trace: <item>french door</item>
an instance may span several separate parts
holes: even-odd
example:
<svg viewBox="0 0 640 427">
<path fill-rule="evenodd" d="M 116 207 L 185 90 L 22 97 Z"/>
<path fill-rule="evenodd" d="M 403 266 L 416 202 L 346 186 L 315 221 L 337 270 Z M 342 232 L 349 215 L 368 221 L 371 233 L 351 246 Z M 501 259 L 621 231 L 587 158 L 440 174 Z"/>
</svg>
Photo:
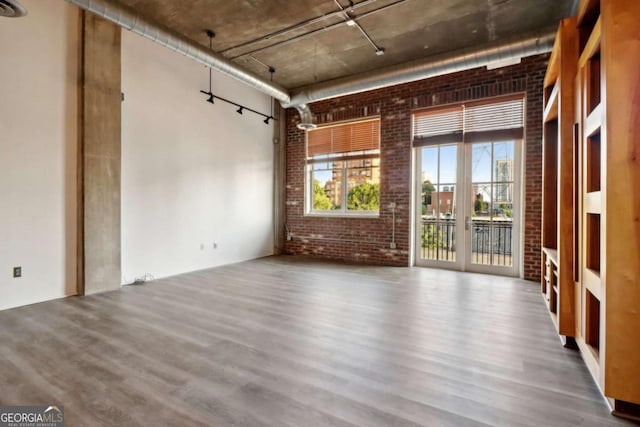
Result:
<svg viewBox="0 0 640 427">
<path fill-rule="evenodd" d="M 416 237 L 415 258 L 418 265 L 514 276 L 519 275 L 520 244 L 521 192 L 520 174 L 521 141 L 486 142 L 433 145 L 416 149 Z"/>
</svg>

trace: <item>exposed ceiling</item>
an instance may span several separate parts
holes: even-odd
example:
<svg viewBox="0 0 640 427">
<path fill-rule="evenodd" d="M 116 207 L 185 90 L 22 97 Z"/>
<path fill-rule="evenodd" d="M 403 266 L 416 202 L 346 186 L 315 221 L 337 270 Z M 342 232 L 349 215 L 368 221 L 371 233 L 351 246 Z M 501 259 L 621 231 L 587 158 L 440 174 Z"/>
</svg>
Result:
<svg viewBox="0 0 640 427">
<path fill-rule="evenodd" d="M 259 75 L 269 76 L 269 66 L 275 68 L 274 81 L 289 89 L 380 68 L 430 56 L 487 43 L 556 26 L 559 20 L 570 15 L 574 0 L 357 0 L 351 6 L 349 0 L 185 0 L 177 2 L 162 0 L 119 0 L 142 15 L 176 31 L 206 46 L 209 42 L 205 29 L 215 30 L 214 50 Z M 349 16 L 358 25 L 348 25 Z"/>
</svg>

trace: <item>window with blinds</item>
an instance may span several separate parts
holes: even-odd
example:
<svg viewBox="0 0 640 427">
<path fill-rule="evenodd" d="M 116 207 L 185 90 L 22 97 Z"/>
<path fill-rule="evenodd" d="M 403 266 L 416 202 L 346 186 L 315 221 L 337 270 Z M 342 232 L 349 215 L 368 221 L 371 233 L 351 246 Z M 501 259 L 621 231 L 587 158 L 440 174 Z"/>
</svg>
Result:
<svg viewBox="0 0 640 427">
<path fill-rule="evenodd" d="M 513 96 L 494 100 L 490 102 L 475 102 L 426 110 L 413 113 L 413 146 L 419 146 L 448 143 L 467 142 L 494 141 L 520 139 L 524 138 L 524 98 L 520 96 L 514 97 Z"/>
<path fill-rule="evenodd" d="M 309 131 L 307 134 L 307 160 L 312 161 L 316 160 L 325 161 L 329 158 L 335 159 L 342 158 L 352 158 L 356 156 L 374 155 L 379 154 L 380 142 L 380 119 L 373 119 L 364 121 L 356 122 L 324 127 Z"/>
<path fill-rule="evenodd" d="M 323 127 L 307 132 L 306 163 L 306 185 L 305 210 L 308 215 L 378 215 L 380 192 L 380 119 L 372 119 Z"/>
</svg>

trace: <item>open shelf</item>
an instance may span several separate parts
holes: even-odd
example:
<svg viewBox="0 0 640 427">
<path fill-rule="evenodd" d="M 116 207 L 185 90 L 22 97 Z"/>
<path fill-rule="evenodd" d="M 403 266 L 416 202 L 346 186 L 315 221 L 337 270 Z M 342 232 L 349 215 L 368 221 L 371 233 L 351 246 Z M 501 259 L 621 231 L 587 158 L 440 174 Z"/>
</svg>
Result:
<svg viewBox="0 0 640 427">
<path fill-rule="evenodd" d="M 579 47 L 580 51 L 584 51 L 588 43 L 588 41 L 593 31 L 593 29 L 600 17 L 600 0 L 588 0 L 581 2 L 578 12 L 577 19 L 579 38 Z"/>
<path fill-rule="evenodd" d="M 601 245 L 600 237 L 601 223 L 600 224 L 601 218 L 599 214 L 587 213 L 586 218 L 586 226 L 587 230 L 585 243 L 587 251 L 586 262 L 586 268 L 595 272 L 600 273 Z"/>
<path fill-rule="evenodd" d="M 586 100 L 586 110 L 587 114 L 591 114 L 601 101 L 601 63 L 599 49 L 592 58 L 588 59 L 586 73 L 587 71 Z"/>
<path fill-rule="evenodd" d="M 585 332 L 584 334 L 586 343 L 592 350 L 597 359 L 599 358 L 600 350 L 600 301 L 588 290 L 586 291 L 585 312 Z"/>
<path fill-rule="evenodd" d="M 557 221 L 558 207 L 557 198 L 558 176 L 557 172 L 558 150 L 557 144 L 558 138 L 558 119 L 544 123 L 543 160 L 543 214 L 545 225 L 543 230 L 542 243 L 543 247 L 551 249 L 557 249 Z"/>
<path fill-rule="evenodd" d="M 601 21 L 598 19 L 593 26 L 583 27 L 580 29 L 581 33 L 581 43 L 582 41 L 582 35 L 586 36 L 583 47 L 581 48 L 579 60 L 579 66 L 584 67 L 589 59 L 596 55 L 600 51 L 601 37 Z"/>
<path fill-rule="evenodd" d="M 584 0 L 580 2 L 580 4 L 577 13 L 577 23 L 579 27 L 589 26 L 590 25 L 592 26 L 596 22 L 600 15 L 600 0 Z"/>
<path fill-rule="evenodd" d="M 586 186 L 585 191 L 588 193 L 597 192 L 601 190 L 601 137 L 600 132 L 598 132 L 587 138 L 585 150 L 586 158 L 586 165 L 585 169 L 586 179 Z"/>
</svg>

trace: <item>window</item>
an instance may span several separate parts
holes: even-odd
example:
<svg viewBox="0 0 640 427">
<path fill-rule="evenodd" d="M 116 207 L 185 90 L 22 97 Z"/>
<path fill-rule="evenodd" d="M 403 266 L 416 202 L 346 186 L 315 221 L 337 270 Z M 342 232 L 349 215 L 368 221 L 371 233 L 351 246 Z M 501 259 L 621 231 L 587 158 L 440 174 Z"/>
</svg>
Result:
<svg viewBox="0 0 640 427">
<path fill-rule="evenodd" d="M 307 182 L 306 212 L 312 214 L 338 215 L 343 214 L 377 214 L 379 210 L 380 188 L 380 119 L 370 119 L 362 121 L 322 127 L 308 132 L 306 156 Z"/>
</svg>

